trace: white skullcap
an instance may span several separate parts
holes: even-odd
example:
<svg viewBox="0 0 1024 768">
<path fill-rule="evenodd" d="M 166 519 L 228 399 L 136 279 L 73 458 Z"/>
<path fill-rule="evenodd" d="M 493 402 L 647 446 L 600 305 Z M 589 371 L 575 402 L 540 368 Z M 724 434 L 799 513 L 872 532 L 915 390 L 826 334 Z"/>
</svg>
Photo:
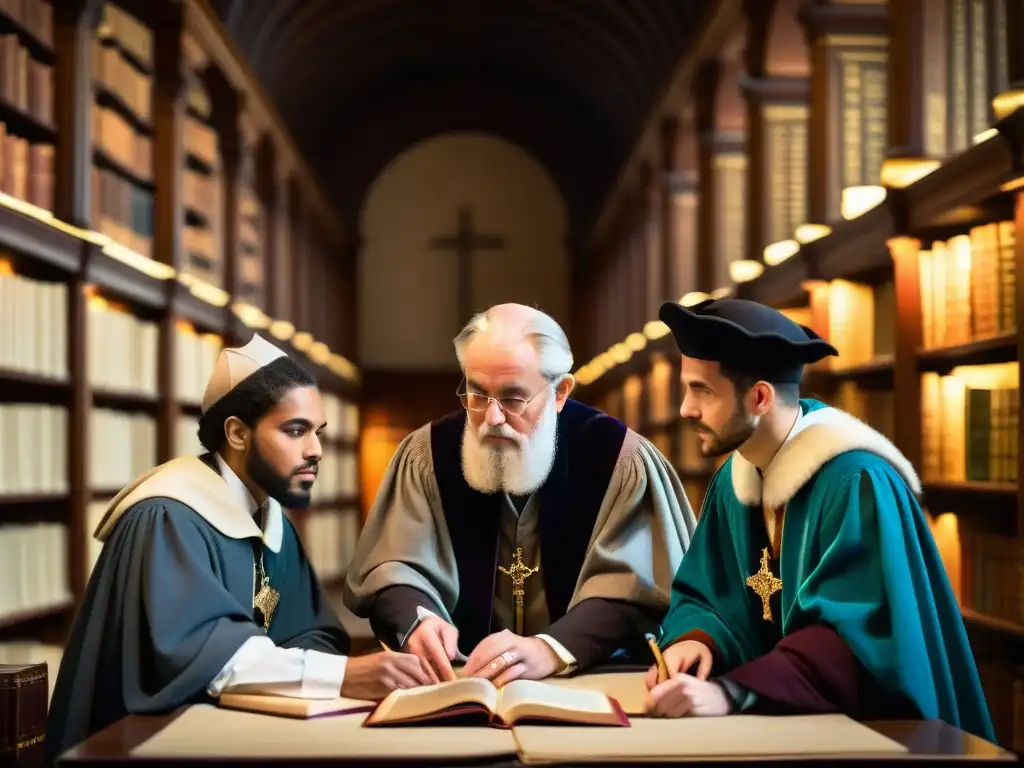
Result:
<svg viewBox="0 0 1024 768">
<path fill-rule="evenodd" d="M 221 350 L 204 393 L 200 409 L 204 414 L 211 406 L 237 386 L 241 382 L 253 373 L 287 354 L 257 334 L 254 334 L 252 340 L 241 348 L 226 348 Z"/>
</svg>

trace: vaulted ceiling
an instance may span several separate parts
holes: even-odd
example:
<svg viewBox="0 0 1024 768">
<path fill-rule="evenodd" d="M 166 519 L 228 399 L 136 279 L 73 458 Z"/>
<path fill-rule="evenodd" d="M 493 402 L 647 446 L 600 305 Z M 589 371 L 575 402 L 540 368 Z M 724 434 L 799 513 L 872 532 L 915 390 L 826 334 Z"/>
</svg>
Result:
<svg viewBox="0 0 1024 768">
<path fill-rule="evenodd" d="M 350 224 L 354 224 L 368 186 L 384 166 L 410 144 L 444 130 L 489 130 L 523 147 L 548 168 L 567 202 L 575 234 L 584 235 L 697 29 L 710 0 L 212 0 L 212 5 L 276 105 L 301 148 Z"/>
</svg>

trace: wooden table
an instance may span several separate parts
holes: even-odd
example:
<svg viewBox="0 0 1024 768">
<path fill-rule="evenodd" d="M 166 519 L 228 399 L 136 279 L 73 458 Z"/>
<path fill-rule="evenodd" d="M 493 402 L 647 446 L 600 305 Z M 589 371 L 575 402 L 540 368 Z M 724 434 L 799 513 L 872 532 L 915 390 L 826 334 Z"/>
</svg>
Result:
<svg viewBox="0 0 1024 768">
<path fill-rule="evenodd" d="M 951 761 L 992 762 L 1012 762 L 1017 759 L 1014 754 L 963 732 L 940 721 L 877 721 L 866 725 L 906 746 L 910 754 L 901 758 L 915 764 L 947 764 Z M 161 765 L 182 760 L 158 760 L 132 757 L 131 751 L 166 726 L 183 712 L 183 708 L 167 716 L 130 716 L 91 737 L 62 756 L 59 765 L 79 765 L 130 764 L 134 766 Z M 811 759 L 796 761 L 802 766 L 833 765 L 840 761 L 844 767 L 856 764 L 879 763 L 880 759 L 845 759 L 841 761 L 832 758 L 819 761 Z M 270 758 L 260 763 L 225 758 L 213 760 L 188 761 L 236 766 L 280 762 L 293 765 L 301 763 L 293 759 L 276 761 Z M 759 766 L 790 764 L 795 761 L 781 762 L 766 758 L 737 761 L 717 761 L 708 765 L 720 766 L 755 763 Z M 509 768 L 523 765 L 518 760 L 459 762 L 463 766 L 472 765 Z M 306 761 L 302 763 L 343 763 L 343 757 L 329 761 Z M 417 766 L 435 766 L 439 763 L 417 763 Z M 686 766 L 700 765 L 689 761 Z M 884 761 L 895 760 L 888 756 Z"/>
</svg>

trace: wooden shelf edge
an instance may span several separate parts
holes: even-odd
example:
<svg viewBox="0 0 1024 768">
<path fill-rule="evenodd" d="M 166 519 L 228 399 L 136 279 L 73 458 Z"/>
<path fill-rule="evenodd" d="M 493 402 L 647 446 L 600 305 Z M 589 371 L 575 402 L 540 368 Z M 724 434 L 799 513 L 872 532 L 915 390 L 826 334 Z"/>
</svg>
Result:
<svg viewBox="0 0 1024 768">
<path fill-rule="evenodd" d="M 976 340 L 963 344 L 931 349 L 919 349 L 917 355 L 918 371 L 943 371 L 958 365 L 977 365 L 991 363 L 1016 361 L 1017 355 L 1017 332 L 1011 332 L 992 337 Z"/>
<path fill-rule="evenodd" d="M 946 223 L 949 213 L 959 208 L 976 206 L 1000 193 L 1000 187 L 1015 166 L 1012 145 L 1021 141 L 1024 136 L 1024 114 L 1019 110 L 995 124 L 997 135 L 966 150 L 942 163 L 937 169 L 906 188 L 907 222 L 910 231 L 915 232 Z"/>
<path fill-rule="evenodd" d="M 39 607 L 20 611 L 0 616 L 0 630 L 9 630 L 28 623 L 66 613 L 74 607 L 74 602 L 71 598 L 59 602 Z"/>
<path fill-rule="evenodd" d="M 159 398 L 155 395 L 136 392 L 113 390 L 99 388 L 92 390 L 93 403 L 95 407 L 115 410 L 134 411 L 141 411 L 155 414 L 159 404 Z"/>
<path fill-rule="evenodd" d="M 1024 647 L 1024 626 L 1015 622 L 985 615 L 968 608 L 962 608 L 962 615 L 968 626 L 973 626 L 1014 639 L 1016 643 Z"/>
<path fill-rule="evenodd" d="M 52 493 L 24 494 L 20 493 L 18 494 L 0 494 L 0 508 L 4 507 L 23 506 L 31 505 L 35 506 L 59 504 L 68 502 L 70 497 L 68 493 Z"/>
</svg>

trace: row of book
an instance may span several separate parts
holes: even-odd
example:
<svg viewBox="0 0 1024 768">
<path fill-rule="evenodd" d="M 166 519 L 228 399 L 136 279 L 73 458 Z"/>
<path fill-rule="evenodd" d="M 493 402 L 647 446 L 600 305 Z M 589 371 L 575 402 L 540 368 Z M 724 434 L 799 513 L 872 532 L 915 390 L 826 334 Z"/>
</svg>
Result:
<svg viewBox="0 0 1024 768">
<path fill-rule="evenodd" d="M 185 206 L 194 210 L 202 215 L 211 219 L 215 219 L 215 213 L 219 204 L 220 186 L 218 177 L 206 175 L 191 169 L 185 169 L 183 176 L 182 198 Z"/>
<path fill-rule="evenodd" d="M 1019 367 L 1017 362 L 997 365 L 968 367 L 950 375 L 922 374 L 922 465 L 920 469 L 923 480 L 1009 482 L 1017 482 L 1019 463 Z"/>
<path fill-rule="evenodd" d="M 303 547 L 310 562 L 321 581 L 334 581 L 345 574 L 359 536 L 360 512 L 355 506 L 345 508 L 312 510 L 300 513 L 302 522 L 296 528 L 301 532 Z"/>
<path fill-rule="evenodd" d="M 68 490 L 68 410 L 62 406 L 42 404 L 0 402 L 0 499 L 6 496 L 36 496 L 65 494 Z"/>
<path fill-rule="evenodd" d="M 186 323 L 178 323 L 175 341 L 175 389 L 178 401 L 197 405 L 201 403 L 204 392 L 222 347 L 222 340 L 218 336 L 211 334 L 198 334 Z"/>
<path fill-rule="evenodd" d="M 148 27 L 126 12 L 114 2 L 104 2 L 98 36 L 102 40 L 114 43 L 126 51 L 146 69 L 153 69 L 153 33 Z"/>
<path fill-rule="evenodd" d="M 959 592 L 963 603 L 978 613 L 1019 625 L 1024 634 L 1024 546 L 1014 538 L 984 533 L 969 526 L 960 525 L 961 556 Z"/>
<path fill-rule="evenodd" d="M 0 0 L 0 13 L 23 27 L 46 47 L 53 47 L 53 9 L 49 0 Z"/>
<path fill-rule="evenodd" d="M 187 115 L 184 121 L 184 146 L 186 153 L 192 156 L 208 167 L 215 168 L 219 165 L 217 161 L 217 134 L 208 124 Z"/>
<path fill-rule="evenodd" d="M 134 128 L 120 113 L 94 102 L 92 108 L 92 122 L 93 144 L 122 168 L 136 178 L 145 181 L 151 181 L 153 172 L 153 160 L 152 141 L 150 137 L 136 132 Z"/>
<path fill-rule="evenodd" d="M 7 371 L 56 379 L 66 379 L 68 374 L 67 338 L 68 334 L 67 319 L 68 291 L 66 283 L 36 281 L 14 273 L 11 263 L 0 256 L 0 372 Z"/>
<path fill-rule="evenodd" d="M 54 190 L 54 145 L 43 142 L 31 142 L 13 132 L 7 123 L 0 121 L 0 189 L 6 194 L 45 210 L 52 210 Z"/>
<path fill-rule="evenodd" d="M 350 451 L 344 451 L 329 447 L 324 447 L 321 460 L 319 464 L 317 479 L 312 488 L 312 498 L 315 503 L 324 502 L 329 504 L 340 498 L 351 498 L 357 493 L 358 473 L 355 454 Z"/>
<path fill-rule="evenodd" d="M 68 529 L 63 523 L 0 524 L 0 621 L 24 613 L 65 605 L 72 599 L 68 566 Z"/>
<path fill-rule="evenodd" d="M 0 100 L 28 115 L 42 125 L 52 127 L 54 122 L 53 109 L 54 100 L 53 77 L 53 67 L 33 58 L 26 47 L 22 45 L 16 34 L 2 34 L 0 38 Z"/>
<path fill-rule="evenodd" d="M 1015 265 L 1016 261 L 1016 224 L 1012 221 L 1003 221 L 973 227 L 968 234 L 956 236 L 948 240 L 932 242 L 928 249 L 919 252 L 918 259 L 920 287 L 923 343 L 926 349 L 957 345 L 1014 331 L 1016 327 Z"/>
<path fill-rule="evenodd" d="M 87 317 L 86 370 L 90 387 L 101 391 L 156 396 L 158 391 L 157 380 L 159 340 L 159 327 L 156 323 L 142 320 L 132 314 L 125 308 L 98 295 L 92 295 L 88 301 Z"/>
<path fill-rule="evenodd" d="M 147 257 L 153 257 L 153 215 L 154 197 L 152 192 L 129 181 L 111 170 L 94 165 L 91 170 L 91 220 L 93 229 L 107 236 L 120 245 Z"/>
<path fill-rule="evenodd" d="M 88 443 L 88 483 L 94 489 L 112 490 L 121 488 L 156 465 L 157 428 L 156 420 L 148 415 L 103 408 L 93 408 L 89 413 Z"/>
<path fill-rule="evenodd" d="M 189 224 L 184 227 L 181 234 L 182 246 L 184 253 L 184 271 L 207 284 L 220 288 L 224 287 L 223 261 L 221 257 L 221 233 L 211 228 L 203 226 L 196 226 Z"/>
<path fill-rule="evenodd" d="M 359 412 L 358 405 L 354 402 L 345 400 L 331 393 L 323 393 L 323 399 L 326 419 L 328 426 L 327 432 L 330 437 L 353 441 L 357 438 L 359 431 Z"/>
<path fill-rule="evenodd" d="M 94 41 L 93 56 L 93 76 L 95 81 L 118 98 L 130 111 L 144 123 L 148 123 L 152 116 L 152 79 L 131 65 L 121 54 L 117 47 L 104 44 L 100 37 Z"/>
<path fill-rule="evenodd" d="M 1024 666 L 1018 665 L 1008 671 L 1006 663 L 981 659 L 978 662 L 979 673 L 991 716 L 996 728 L 997 741 L 1002 747 L 1024 754 Z"/>
</svg>

